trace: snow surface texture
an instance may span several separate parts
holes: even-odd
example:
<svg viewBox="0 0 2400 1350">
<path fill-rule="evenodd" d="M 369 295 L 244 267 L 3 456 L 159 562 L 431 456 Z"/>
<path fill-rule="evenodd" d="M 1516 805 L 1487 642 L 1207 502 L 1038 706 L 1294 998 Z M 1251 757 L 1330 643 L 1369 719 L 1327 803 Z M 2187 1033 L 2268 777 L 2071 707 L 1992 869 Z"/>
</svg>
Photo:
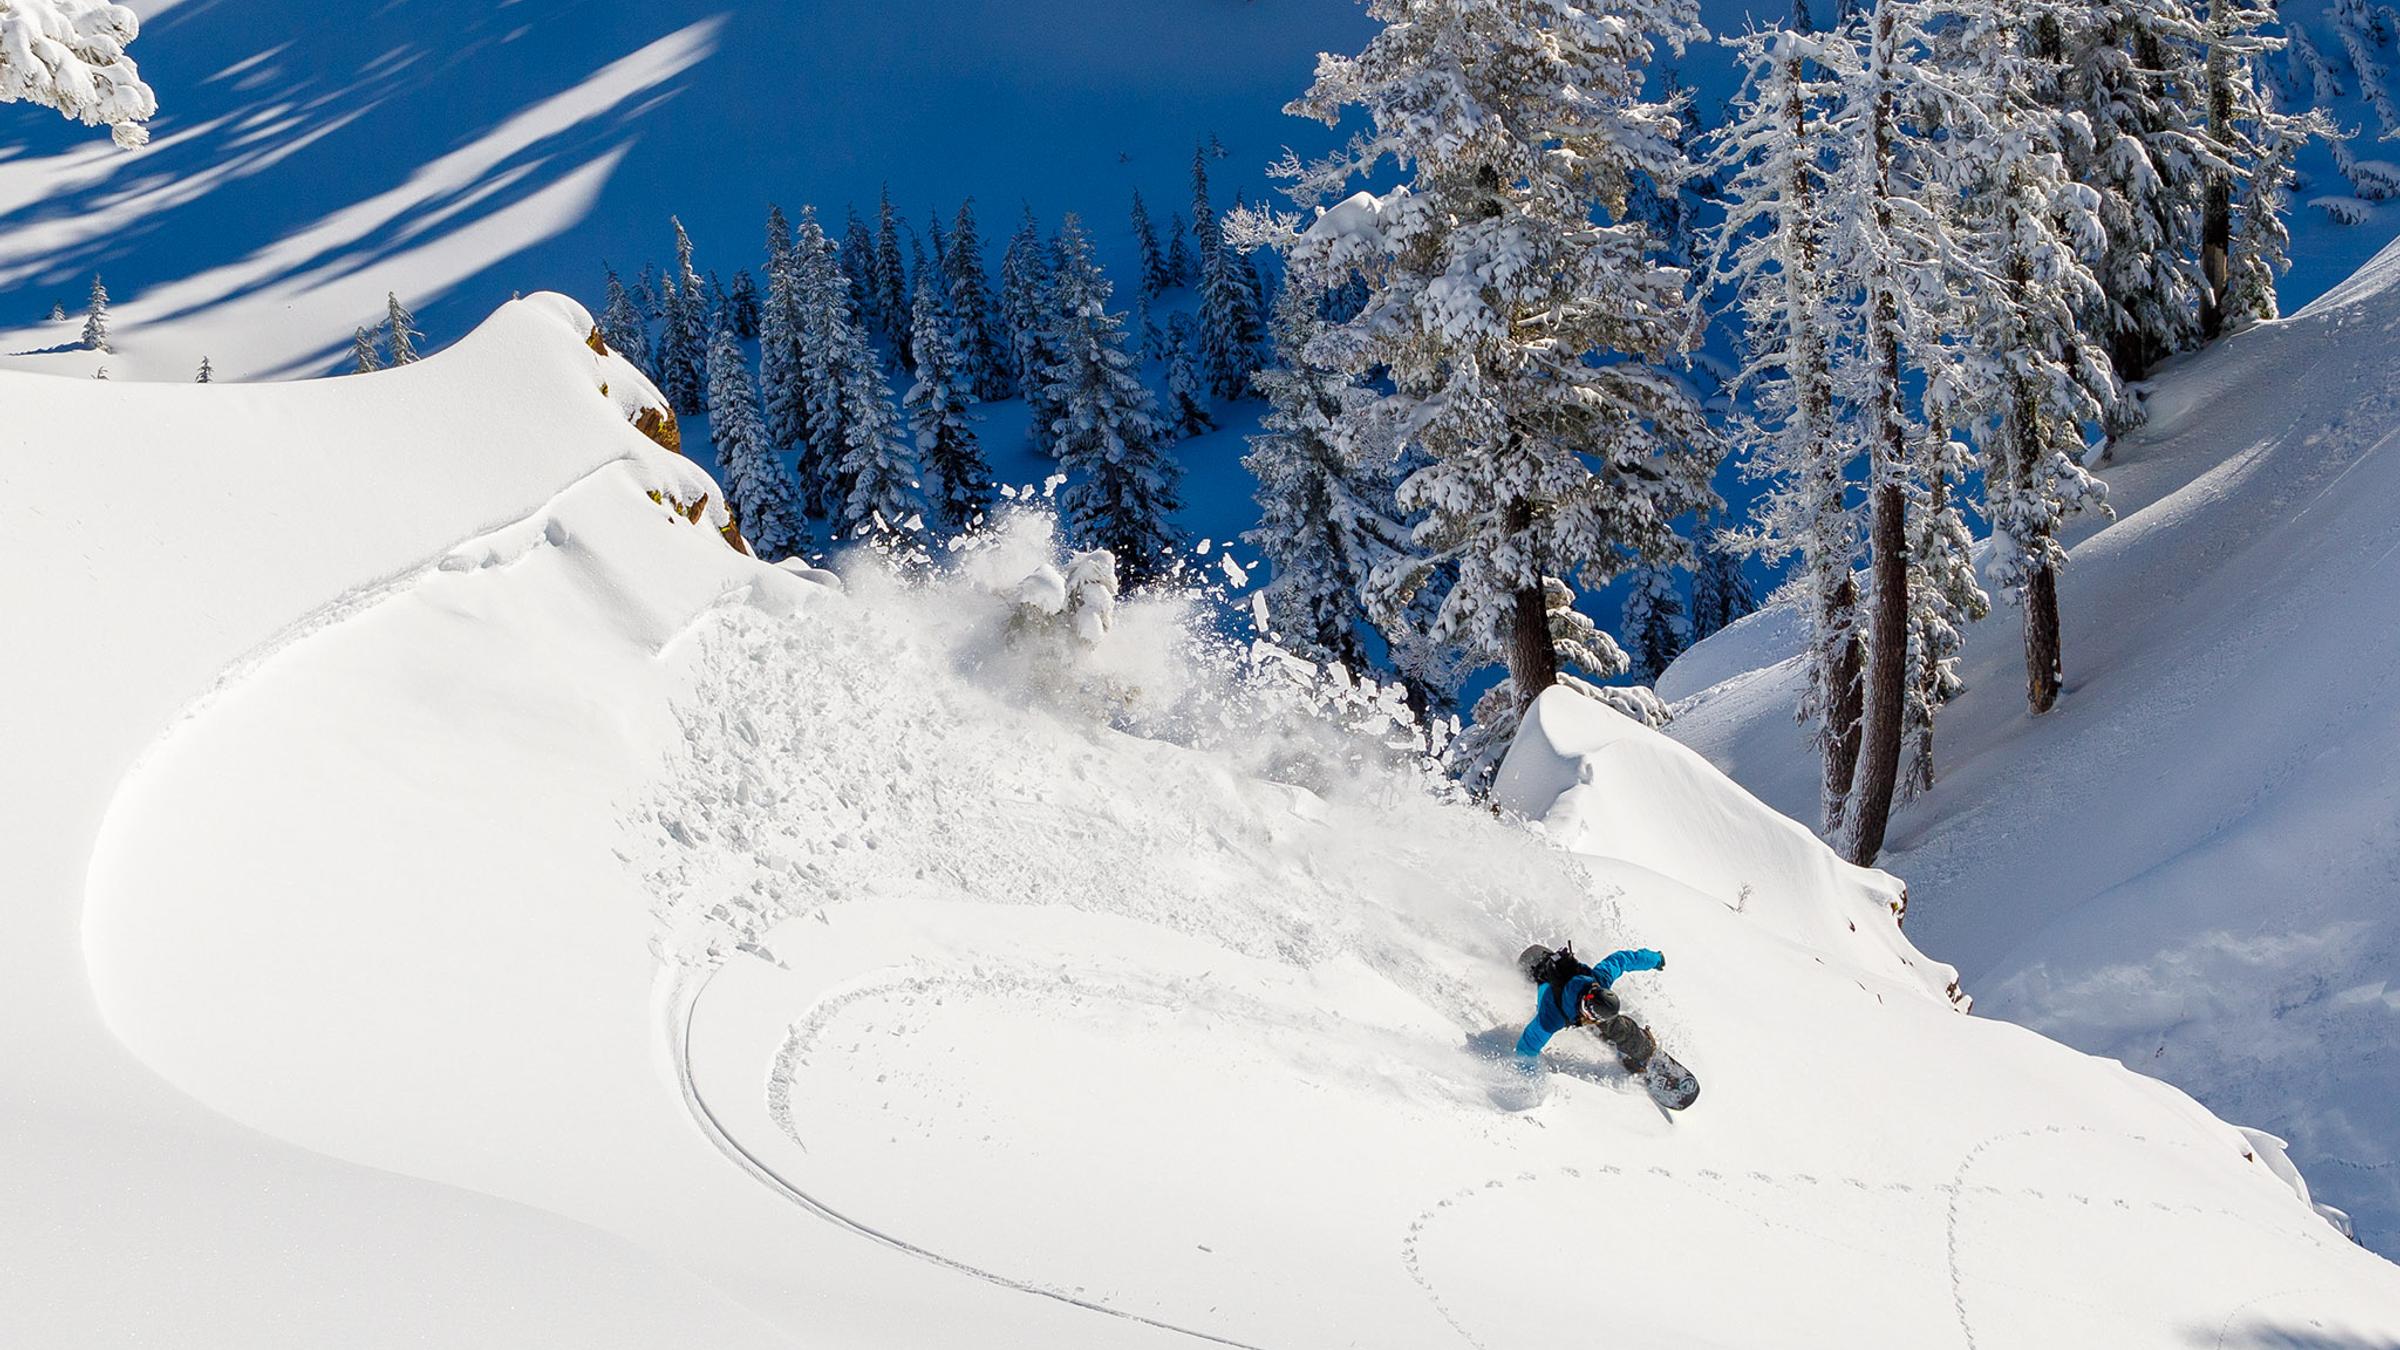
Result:
<svg viewBox="0 0 2400 1350">
<path fill-rule="evenodd" d="M 2400 718 L 2390 692 L 2400 665 L 2400 532 L 2390 507 L 2400 489 L 2400 410 L 2391 355 L 2400 324 L 2400 249 L 2391 251 L 2292 319 L 2241 334 L 2162 376 L 2150 401 L 2152 421 L 2102 469 L 2122 519 L 2079 543 L 2063 576 L 2068 694 L 2053 716 L 2026 717 L 2018 614 L 2007 604 L 1970 634 L 1964 671 L 1972 691 L 1941 717 L 1941 784 L 1897 816 L 1883 864 L 1912 886 L 1911 936 L 1963 970 L 1979 1011 L 2014 1019 L 2187 1088 L 2225 1116 L 2285 1137 L 2320 1198 L 2349 1211 L 2368 1246 L 2400 1255 L 2400 835 Z M 1814 800 L 1814 766 L 1789 715 L 1797 689 L 1789 615 L 1768 612 L 1696 647 L 1659 686 L 1683 711 L 1672 731 L 1769 802 L 1799 814 Z"/>
<path fill-rule="evenodd" d="M 536 296 L 448 353 L 398 372 L 297 386 L 134 389 L 13 376 L 0 538 L 7 612 L 33 635 L 4 675 L 24 721 L 0 778 L 0 844 L 15 861 L 0 1011 L 27 1033 L 1 1041 L 0 1342 L 270 1346 L 1001 1345 L 1522 1346 L 1555 1329 L 1552 1303 L 1525 1295 L 1528 1252 L 1606 1264 L 1608 1323 L 1627 1345 L 2386 1346 L 2400 1338 L 2400 1272 L 2339 1238 L 2250 1139 L 2156 1081 L 1953 1007 L 1949 977 L 1892 926 L 1893 881 L 1846 867 L 1686 750 L 1597 706 L 1550 695 L 1502 772 L 1502 798 L 1540 828 L 1434 800 L 1364 732 L 1313 725 L 1188 632 L 1178 605 L 1132 601 L 1099 629 L 1018 601 L 1057 550 L 1039 516 L 1019 518 L 927 586 L 758 565 L 650 500 L 707 487 L 625 427 L 623 368 L 581 346 L 587 315 Z M 1664 949 L 1670 970 L 1626 984 L 1627 999 L 1707 1084 L 1698 1107 L 1669 1119 L 1591 1043 L 1564 1037 L 1551 1073 L 1524 1077 L 1504 1053 L 1530 1001 L 1511 960 L 1524 944 L 1559 936 Z M 43 456 L 82 430 L 72 471 Z"/>
</svg>

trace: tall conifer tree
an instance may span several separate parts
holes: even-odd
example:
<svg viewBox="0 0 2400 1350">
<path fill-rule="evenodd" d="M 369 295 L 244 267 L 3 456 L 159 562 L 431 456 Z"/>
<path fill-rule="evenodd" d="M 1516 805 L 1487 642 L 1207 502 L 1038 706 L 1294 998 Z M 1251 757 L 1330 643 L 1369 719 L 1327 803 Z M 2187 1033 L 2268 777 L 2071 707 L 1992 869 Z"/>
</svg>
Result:
<svg viewBox="0 0 2400 1350">
<path fill-rule="evenodd" d="M 1423 456 L 1399 490 L 1399 507 L 1418 514 L 1415 556 L 1380 569 L 1372 585 L 1380 613 L 1395 617 L 1433 585 L 1442 590 L 1430 637 L 1510 670 L 1477 719 L 1497 729 L 1560 679 L 1562 658 L 1602 678 L 1623 671 L 1623 654 L 1575 608 L 1567 577 L 1597 588 L 1635 561 L 1680 562 L 1686 550 L 1670 526 L 1676 516 L 1716 504 L 1708 483 L 1719 443 L 1687 389 L 1657 367 L 1679 354 L 1693 329 L 1687 274 L 1654 259 L 1655 239 L 1627 213 L 1627 183 L 1635 173 L 1678 184 L 1689 169 L 1673 160 L 1676 110 L 1643 94 L 1652 52 L 1703 37 L 1692 0 L 1633 0 L 1607 8 L 1492 0 L 1371 0 L 1368 13 L 1384 26 L 1358 57 L 1321 57 L 1315 84 L 1291 109 L 1333 125 L 1360 108 L 1370 127 L 1346 150 L 1310 166 L 1286 162 L 1295 201 L 1313 207 L 1377 172 L 1388 155 L 1409 178 L 1401 189 L 1344 200 L 1302 233 L 1284 236 L 1290 283 L 1321 291 L 1364 273 L 1371 293 L 1361 313 L 1310 345 L 1345 375 L 1382 374 L 1388 388 L 1351 418 L 1362 443 Z"/>
<path fill-rule="evenodd" d="M 1067 521 L 1085 543 L 1111 551 L 1125 584 L 1137 586 L 1160 575 L 1177 536 L 1167 517 L 1181 506 L 1178 488 L 1181 472 L 1168 452 L 1166 431 L 1157 418 L 1155 401 L 1125 348 L 1121 316 L 1107 312 L 1111 290 L 1076 217 L 1068 216 L 1057 240 L 1049 347 L 1053 355 L 1044 377 L 1050 405 L 1056 409 L 1050 428 L 1057 458 L 1071 477 L 1059 500 Z"/>
<path fill-rule="evenodd" d="M 718 327 L 710 350 L 708 402 L 711 433 L 728 507 L 754 555 L 770 561 L 799 554 L 806 545 L 805 525 L 794 480 L 767 435 L 746 361 L 730 325 Z"/>
</svg>

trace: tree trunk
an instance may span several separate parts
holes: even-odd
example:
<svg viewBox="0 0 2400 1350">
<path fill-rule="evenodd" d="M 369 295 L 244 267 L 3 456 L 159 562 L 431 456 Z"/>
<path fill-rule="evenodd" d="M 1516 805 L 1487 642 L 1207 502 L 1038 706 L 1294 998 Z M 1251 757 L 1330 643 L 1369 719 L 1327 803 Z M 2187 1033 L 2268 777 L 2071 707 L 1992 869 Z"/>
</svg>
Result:
<svg viewBox="0 0 2400 1350">
<path fill-rule="evenodd" d="M 2029 706 L 2036 716 L 2053 708 L 2061 689 L 2061 627 L 2055 568 L 2045 563 L 2027 582 L 2024 592 L 2024 607 Z"/>
<path fill-rule="evenodd" d="M 2212 341 L 2222 335 L 2226 318 L 2224 308 L 2229 287 L 2232 232 L 2232 182 L 2223 174 L 2210 174 L 2207 180 L 2204 197 L 2200 258 L 2204 279 L 2200 301 L 2200 318 L 2204 340 Z M 2232 57 L 2223 45 L 2221 19 L 2223 0 L 2212 0 L 2208 12 L 2209 45 L 2205 60 L 2207 112 L 2206 126 L 2212 137 L 2222 143 L 2231 138 L 2234 111 Z"/>
<path fill-rule="evenodd" d="M 2221 178 L 2212 176 L 2206 188 L 2202 235 L 2201 260 L 2205 281 L 2201 294 L 2200 316 L 2204 340 L 2214 340 L 2223 334 L 2225 323 L 2224 307 L 2230 280 L 2229 256 L 2232 235 L 2230 186 Z"/>
<path fill-rule="evenodd" d="M 1559 661 L 1548 618 L 1547 603 L 1537 566 L 1532 584 L 1519 587 L 1513 594 L 1511 631 L 1507 662 L 1519 713 L 1525 712 L 1540 694 L 1558 683 Z M 1531 504 L 1521 499 L 1509 503 L 1505 522 L 1510 535 L 1522 535 L 1531 529 L 1533 518 Z"/>
<path fill-rule="evenodd" d="M 1909 672 L 1907 660 L 1908 614 L 1908 560 L 1906 540 L 1906 505 L 1899 460 L 1895 452 L 1882 473 L 1873 494 L 1871 531 L 1873 595 L 1863 703 L 1863 722 L 1856 781 L 1849 803 L 1849 860 L 1861 866 L 1872 864 L 1882 848 L 1898 779 Z"/>
<path fill-rule="evenodd" d="M 1827 630 L 1844 633 L 1838 649 L 1823 656 L 1824 750 L 1823 781 L 1824 828 L 1827 839 L 1837 838 L 1843 828 L 1861 745 L 1861 720 L 1864 694 L 1862 681 L 1864 648 L 1856 633 L 1857 586 L 1847 573 L 1825 605 Z"/>
</svg>

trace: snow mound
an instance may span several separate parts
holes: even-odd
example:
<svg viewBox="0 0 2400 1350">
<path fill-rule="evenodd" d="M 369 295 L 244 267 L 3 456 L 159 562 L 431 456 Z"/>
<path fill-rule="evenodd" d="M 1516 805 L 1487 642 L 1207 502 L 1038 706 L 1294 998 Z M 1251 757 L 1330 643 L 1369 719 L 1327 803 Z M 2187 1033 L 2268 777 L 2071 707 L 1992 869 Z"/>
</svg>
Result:
<svg viewBox="0 0 2400 1350">
<path fill-rule="evenodd" d="M 1948 998 L 1957 996 L 1956 971 L 1924 958 L 1902 937 L 1896 919 L 1906 908 L 1906 889 L 1890 874 L 1849 865 L 1800 824 L 1760 804 L 1692 750 L 1594 700 L 1558 689 L 1538 698 L 1496 779 L 1493 796 L 1503 805 L 1542 820 L 1559 846 L 1647 868 L 1720 902 L 1788 941 L 1838 956 L 1843 965 L 1913 992 Z"/>
<path fill-rule="evenodd" d="M 580 309 L 537 296 L 446 355 L 391 374 L 226 395 L 11 379 L 24 422 L 54 436 L 100 418 L 88 497 L 32 464 L 5 494 L 8 595 L 40 630 L 94 635 L 35 647 L 9 673 L 12 700 L 48 712 L 4 775 L 6 846 L 30 868 L 0 1010 L 49 1034 L 5 1042 L 5 1143 L 66 1157 L 74 1183 L 9 1197 L 0 1256 L 39 1280 L 29 1343 L 604 1345 L 969 1344 L 1526 1345 L 1555 1328 L 1550 1305 L 1524 1296 L 1525 1252 L 1585 1250 L 1605 1215 L 1610 1279 L 1648 1292 L 1607 1314 L 1627 1344 L 2178 1346 L 2400 1337 L 2400 1274 L 2342 1239 L 2246 1137 L 2164 1085 L 1957 1008 L 1897 927 L 1890 878 L 1844 867 L 1688 752 L 1599 708 L 1545 699 L 1506 768 L 1507 802 L 1541 829 L 1434 791 L 1371 699 L 1321 719 L 1308 694 L 1216 644 L 1185 602 L 1123 597 L 1093 624 L 1103 587 L 1029 514 L 923 579 L 851 559 L 839 584 L 741 555 L 670 507 L 709 486 L 629 427 Z M 1505 1053 L 1529 1007 L 1515 953 L 1565 936 L 1667 951 L 1670 969 L 1626 982 L 1626 1001 L 1704 1081 L 1698 1106 L 1669 1118 L 1586 1038 L 1565 1036 L 1538 1075 Z M 286 1277 L 296 1212 L 337 1214 L 396 1236 L 393 1252 L 329 1243 Z M 402 1316 L 362 1318 L 350 1290 L 419 1289 Z M 271 1321 L 223 1295 L 271 1279 Z"/>
<path fill-rule="evenodd" d="M 1959 967 L 1980 1007 L 2179 1084 L 2221 1113 L 2287 1139 L 2319 1197 L 2351 1213 L 2362 1242 L 2389 1255 L 2400 1251 L 2400 925 L 2390 899 L 2400 867 L 2399 723 L 2389 691 L 2400 662 L 2400 529 L 2388 505 L 2400 492 L 2400 423 L 2392 340 L 2400 328 L 2400 247 L 2390 249 L 2295 317 L 2242 333 L 2165 373 L 2149 402 L 2151 420 L 2104 467 L 2121 519 L 2080 540 L 2063 578 L 2068 694 L 2055 714 L 2029 720 L 2024 710 L 2018 620 L 2008 604 L 1968 636 L 1965 696 L 1940 722 L 1942 783 L 1896 815 L 1884 866 L 1911 883 L 1913 936 Z M 1685 696 L 1673 732 L 1771 803 L 1799 815 L 1813 803 L 1815 767 L 1790 717 L 1797 691 L 1790 639 L 1744 648 L 1705 643 L 1663 682 Z"/>
</svg>

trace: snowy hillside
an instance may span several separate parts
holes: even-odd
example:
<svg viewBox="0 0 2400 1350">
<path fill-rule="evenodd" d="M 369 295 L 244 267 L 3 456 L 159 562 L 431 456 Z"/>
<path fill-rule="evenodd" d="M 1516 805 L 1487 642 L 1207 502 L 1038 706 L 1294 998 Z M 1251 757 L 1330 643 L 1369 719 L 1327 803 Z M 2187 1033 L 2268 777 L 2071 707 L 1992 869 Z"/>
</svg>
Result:
<svg viewBox="0 0 2400 1350">
<path fill-rule="evenodd" d="M 1882 864 L 1911 885 L 1910 935 L 1963 971 L 1979 1011 L 2019 1021 L 2182 1086 L 2225 1115 L 2282 1136 L 2322 1197 L 2350 1211 L 2364 1243 L 2400 1253 L 2400 923 L 2392 904 L 2400 857 L 2393 765 L 2400 749 L 2391 690 L 2400 644 L 2390 617 L 2400 564 L 2391 504 L 2400 488 L 2392 336 L 2400 327 L 2400 251 L 2391 250 L 2293 319 L 2247 332 L 2165 374 L 2150 405 L 2153 420 L 2102 469 L 2121 519 L 2080 543 L 2064 575 L 2067 693 L 2054 715 L 2026 717 L 2017 613 L 2005 604 L 1967 637 L 1968 693 L 1940 722 L 1942 782 L 1897 818 Z M 1797 689 L 1789 614 L 1771 610 L 1694 649 L 1660 685 L 1684 706 L 1673 732 L 1771 803 L 1804 818 L 1814 809 L 1814 765 L 1790 716 Z"/>
<path fill-rule="evenodd" d="M 936 583 L 900 584 L 859 559 L 840 580 L 759 565 L 677 511 L 714 487 L 626 424 L 655 393 L 584 341 L 590 318 L 558 296 L 509 305 L 456 349 L 396 373 L 276 386 L 136 387 L 11 375 L 0 463 L 0 605 L 21 637 L 0 677 L 14 718 L 0 780 L 0 847 L 16 866 L 0 957 L 0 1081 L 0 1343 L 35 1345 L 324 1346 L 1527 1345 L 1557 1330 L 1559 1305 L 1526 1289 L 1552 1272 L 1593 1291 L 1573 1306 L 1627 1345 L 2374 1346 L 2400 1341 L 2400 1271 L 2347 1242 L 2278 1176 L 2277 1155 L 2160 1083 L 1953 1006 L 1950 972 L 1900 934 L 1892 878 L 1847 867 L 1677 744 L 1563 693 L 1545 696 L 1502 772 L 1500 798 L 1540 829 L 1439 800 L 1377 748 L 1371 709 L 1340 731 L 1188 632 L 1175 603 L 1127 603 L 1094 642 L 1055 618 L 1054 548 L 1036 514 L 986 539 Z M 1692 1111 L 1667 1117 L 1589 1046 L 1530 1080 L 1503 1053 L 1530 1000 L 1510 961 L 1527 942 L 1561 936 L 1667 951 L 1669 969 L 1627 981 L 1626 998 L 1706 1083 Z"/>
</svg>

